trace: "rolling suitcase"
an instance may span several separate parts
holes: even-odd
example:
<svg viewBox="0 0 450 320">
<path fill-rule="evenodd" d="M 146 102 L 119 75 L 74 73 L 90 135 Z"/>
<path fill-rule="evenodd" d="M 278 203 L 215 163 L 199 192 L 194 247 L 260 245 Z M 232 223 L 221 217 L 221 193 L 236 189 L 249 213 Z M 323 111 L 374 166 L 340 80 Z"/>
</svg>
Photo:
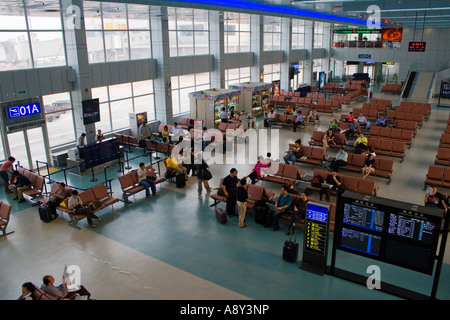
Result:
<svg viewBox="0 0 450 320">
<path fill-rule="evenodd" d="M 221 224 L 225 224 L 227 221 L 227 215 L 226 211 L 220 208 L 216 208 L 215 213 L 216 218 Z"/>
<path fill-rule="evenodd" d="M 185 187 L 186 183 L 185 176 L 185 174 L 181 173 L 177 173 L 175 177 L 176 179 L 176 187 L 181 188 Z"/>
<path fill-rule="evenodd" d="M 38 209 L 40 218 L 41 220 L 42 221 L 47 223 L 50 222 L 56 218 L 56 216 L 52 215 L 51 211 L 48 205 L 44 204 L 41 204 Z"/>
<path fill-rule="evenodd" d="M 300 244 L 295 241 L 297 240 L 291 241 L 291 237 L 290 239 L 285 241 L 283 247 L 283 251 L 282 255 L 283 259 L 289 262 L 296 262 L 298 258 L 299 245 Z"/>
<path fill-rule="evenodd" d="M 266 224 L 268 209 L 269 208 L 265 205 L 257 205 L 254 210 L 255 214 L 255 222 L 259 224 L 265 225 Z"/>
</svg>

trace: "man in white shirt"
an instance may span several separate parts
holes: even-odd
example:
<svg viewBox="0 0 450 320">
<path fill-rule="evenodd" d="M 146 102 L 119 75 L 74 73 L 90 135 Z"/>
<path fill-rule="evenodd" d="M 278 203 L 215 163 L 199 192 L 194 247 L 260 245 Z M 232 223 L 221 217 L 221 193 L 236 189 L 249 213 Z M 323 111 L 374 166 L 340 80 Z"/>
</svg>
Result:
<svg viewBox="0 0 450 320">
<path fill-rule="evenodd" d="M 86 134 L 84 133 L 82 133 L 78 139 L 77 142 L 77 147 L 82 147 L 86 145 L 85 140 Z"/>
<path fill-rule="evenodd" d="M 178 133 L 179 129 L 178 127 L 178 123 L 175 122 L 170 132 L 170 134 L 174 134 Z"/>
<path fill-rule="evenodd" d="M 274 123 L 275 121 L 276 116 L 274 111 L 273 109 L 271 110 L 270 111 L 268 115 L 268 127 L 271 127 L 273 121 Z"/>
<path fill-rule="evenodd" d="M 137 172 L 139 185 L 141 185 L 145 187 L 146 195 L 147 198 L 151 198 L 154 196 L 158 196 L 158 194 L 156 191 L 156 186 L 154 181 L 148 178 L 147 177 L 151 174 L 148 169 L 145 168 L 145 164 L 140 162 L 139 167 L 139 168 Z M 152 194 L 150 194 L 150 189 L 151 187 Z"/>
<path fill-rule="evenodd" d="M 366 117 L 363 116 L 362 113 L 360 113 L 358 118 L 357 119 L 358 123 L 361 124 L 365 124 L 367 120 Z"/>
<path fill-rule="evenodd" d="M 222 122 L 228 122 L 228 113 L 227 113 L 225 108 L 222 108 L 221 112 L 219 116 Z"/>
</svg>

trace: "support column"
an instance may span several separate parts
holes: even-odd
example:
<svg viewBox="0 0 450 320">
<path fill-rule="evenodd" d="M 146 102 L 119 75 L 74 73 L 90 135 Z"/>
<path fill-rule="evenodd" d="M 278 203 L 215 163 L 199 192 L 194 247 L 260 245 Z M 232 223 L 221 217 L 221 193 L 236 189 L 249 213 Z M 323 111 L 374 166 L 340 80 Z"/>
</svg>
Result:
<svg viewBox="0 0 450 320">
<path fill-rule="evenodd" d="M 171 90 L 170 57 L 170 51 L 168 25 L 167 12 L 167 7 L 152 7 L 152 10 L 150 11 L 153 58 L 156 60 L 157 78 L 153 79 L 155 96 L 155 113 L 156 119 L 163 123 L 173 123 L 173 116 Z"/>
<path fill-rule="evenodd" d="M 263 17 L 258 15 L 253 15 L 253 13 L 250 17 L 250 50 L 254 56 L 253 65 L 250 69 L 250 82 L 262 82 L 263 66 L 262 56 L 264 48 L 264 39 L 263 35 L 264 33 L 262 21 L 263 21 Z"/>
<path fill-rule="evenodd" d="M 75 76 L 74 89 L 70 92 L 73 109 L 73 115 L 75 127 L 76 139 L 83 133 L 86 133 L 86 142 L 91 143 L 95 142 L 95 124 L 84 125 L 83 120 L 82 101 L 92 99 L 91 90 L 92 86 L 89 63 L 84 19 L 83 8 L 83 1 L 79 0 L 60 0 L 63 20 L 63 29 L 68 66 L 75 70 Z"/>
<path fill-rule="evenodd" d="M 225 52 L 224 45 L 224 13 L 216 11 L 209 11 L 210 44 L 210 54 L 212 54 L 214 58 L 214 68 L 212 72 L 210 72 L 210 78 L 211 88 L 225 88 L 225 81 L 224 56 Z"/>
<path fill-rule="evenodd" d="M 312 83 L 313 65 L 312 52 L 313 48 L 314 38 L 314 22 L 312 21 L 306 20 L 305 23 L 305 48 L 307 51 L 307 60 L 305 60 L 304 67 L 304 83 L 314 85 L 316 85 Z"/>
<path fill-rule="evenodd" d="M 286 91 L 290 90 L 290 69 L 292 65 L 293 61 L 290 60 L 291 55 L 292 39 L 292 35 L 291 18 L 281 18 L 281 49 L 283 52 L 284 61 L 281 63 L 280 72 L 280 89 Z"/>
<path fill-rule="evenodd" d="M 327 77 L 326 82 L 331 82 L 331 79 L 328 79 L 328 75 L 330 70 L 333 70 L 330 68 L 331 58 L 332 38 L 332 32 L 333 24 L 329 23 L 324 23 L 323 45 L 326 51 L 325 52 L 324 64 L 322 67 L 322 71 L 326 72 Z"/>
</svg>

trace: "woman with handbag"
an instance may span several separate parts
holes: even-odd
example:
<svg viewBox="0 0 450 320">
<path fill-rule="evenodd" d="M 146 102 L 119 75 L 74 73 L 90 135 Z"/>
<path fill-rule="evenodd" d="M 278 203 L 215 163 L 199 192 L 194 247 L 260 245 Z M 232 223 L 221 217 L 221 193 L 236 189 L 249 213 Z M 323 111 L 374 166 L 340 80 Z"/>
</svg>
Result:
<svg viewBox="0 0 450 320">
<path fill-rule="evenodd" d="M 194 162 L 194 169 L 197 175 L 198 183 L 198 196 L 201 197 L 202 193 L 202 185 L 204 186 L 208 194 L 211 190 L 211 189 L 208 181 L 212 178 L 212 174 L 211 173 L 208 169 L 209 168 L 207 164 L 204 160 L 201 152 L 197 153 L 196 158 Z"/>
<path fill-rule="evenodd" d="M 72 190 L 72 194 L 68 201 L 68 208 L 69 210 L 73 210 L 73 213 L 77 215 L 85 215 L 91 228 L 95 228 L 96 226 L 97 225 L 93 224 L 93 219 L 96 219 L 99 223 L 102 219 L 95 215 L 93 211 L 83 203 L 81 199 L 78 194 L 78 190 Z"/>
</svg>

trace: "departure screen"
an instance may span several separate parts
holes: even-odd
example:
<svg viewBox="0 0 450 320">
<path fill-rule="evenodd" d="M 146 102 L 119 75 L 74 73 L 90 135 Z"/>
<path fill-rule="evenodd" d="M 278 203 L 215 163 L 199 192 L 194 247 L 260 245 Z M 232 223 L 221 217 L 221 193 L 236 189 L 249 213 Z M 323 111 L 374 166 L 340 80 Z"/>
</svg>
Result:
<svg viewBox="0 0 450 320">
<path fill-rule="evenodd" d="M 367 254 L 376 256 L 380 256 L 380 249 L 381 237 L 358 231 L 346 228 L 343 228 L 342 231 L 341 243 L 341 247 L 350 249 Z"/>
<path fill-rule="evenodd" d="M 384 212 L 373 209 L 360 206 L 352 204 L 344 204 L 344 210 L 343 223 L 346 224 L 357 226 L 367 229 L 381 232 L 383 228 Z"/>
<path fill-rule="evenodd" d="M 433 239 L 433 235 L 435 231 L 436 226 L 431 222 L 416 218 L 412 217 L 408 217 L 400 214 L 390 214 L 389 226 L 388 231 L 389 234 L 398 236 L 426 243 L 431 244 Z"/>
</svg>

